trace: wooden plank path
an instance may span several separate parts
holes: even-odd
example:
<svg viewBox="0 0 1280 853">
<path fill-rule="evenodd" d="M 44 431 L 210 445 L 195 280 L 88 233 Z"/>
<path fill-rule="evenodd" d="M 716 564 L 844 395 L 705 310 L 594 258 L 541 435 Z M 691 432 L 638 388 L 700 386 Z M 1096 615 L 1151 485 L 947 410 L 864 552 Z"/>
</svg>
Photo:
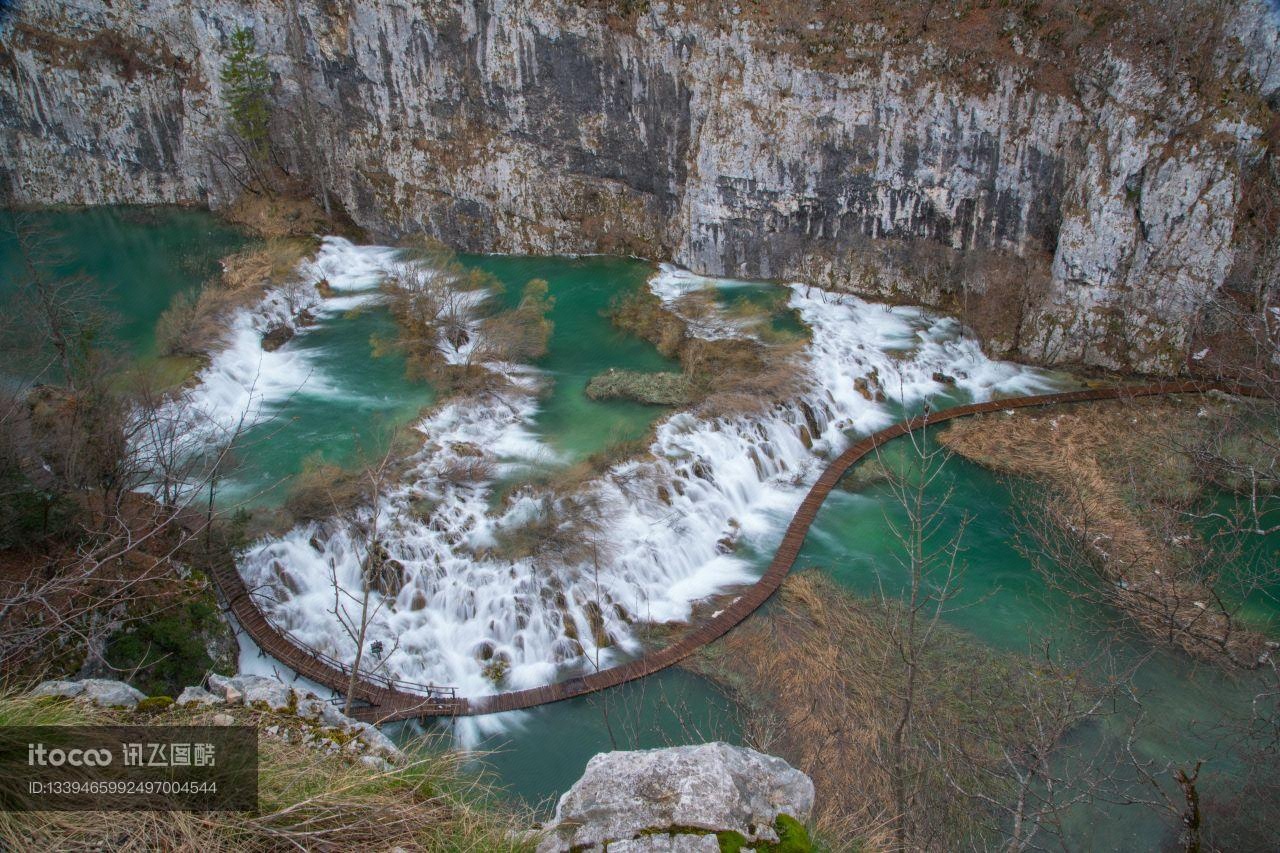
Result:
<svg viewBox="0 0 1280 853">
<path fill-rule="evenodd" d="M 845 450 L 821 474 L 796 510 L 766 572 L 727 606 L 675 642 L 623 664 L 543 686 L 473 698 L 457 697 L 451 689 L 362 676 L 356 683 L 354 696 L 363 704 L 352 712 L 360 719 L 377 722 L 434 716 L 476 715 L 523 709 L 584 695 L 648 676 L 672 665 L 727 633 L 767 601 L 778 589 L 795 562 L 810 528 L 827 496 L 851 466 L 888 441 L 924 427 L 969 415 L 1066 403 L 1218 391 L 1254 396 L 1255 390 L 1234 384 L 1175 381 L 1141 385 L 1100 387 L 1068 392 L 1007 398 L 952 407 L 915 416 L 874 433 Z M 260 609 L 235 566 L 230 563 L 215 570 L 213 578 L 242 628 L 264 651 L 298 674 L 345 695 L 350 683 L 350 666 L 304 645 L 273 626 Z"/>
</svg>

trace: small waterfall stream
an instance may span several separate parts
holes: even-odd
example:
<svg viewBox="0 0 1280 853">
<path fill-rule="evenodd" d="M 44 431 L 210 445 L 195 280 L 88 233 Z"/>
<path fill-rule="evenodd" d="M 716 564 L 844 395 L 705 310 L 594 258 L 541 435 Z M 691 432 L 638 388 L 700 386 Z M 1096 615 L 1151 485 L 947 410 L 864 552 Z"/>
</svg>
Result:
<svg viewBox="0 0 1280 853">
<path fill-rule="evenodd" d="M 532 428 L 544 375 L 533 365 L 486 364 L 509 380 L 510 391 L 451 399 L 416 424 L 424 442 L 402 478 L 364 518 L 375 512 L 394 577 L 374 593 L 376 613 L 366 642 L 380 641 L 389 674 L 412 681 L 451 684 L 468 696 L 545 683 L 576 669 L 603 667 L 639 650 L 634 623 L 688 619 L 693 602 L 754 580 L 756 569 L 733 552 L 739 541 L 767 549 L 827 457 L 844 448 L 848 437 L 891 423 L 898 409 L 947 392 L 975 398 L 1048 389 L 1050 380 L 1038 371 L 989 360 L 953 320 L 793 285 L 788 303 L 812 331 L 794 399 L 761 414 L 705 417 L 680 411 L 659 423 L 648 453 L 616 464 L 566 496 L 519 486 L 494 510 L 494 481 L 529 464 L 555 464 L 556 454 Z M 335 616 L 334 581 L 355 597 L 361 589 L 360 546 L 348 526 L 332 521 L 305 524 L 249 547 L 239 564 L 248 582 L 264 591 L 271 618 L 308 644 L 344 659 L 354 658 L 354 643 Z M 286 321 L 281 294 L 273 293 L 237 318 L 226 348 L 213 359 L 190 403 L 222 418 L 262 418 L 300 387 L 323 393 L 327 377 L 290 346 L 264 354 L 258 341 L 268 324 Z M 340 296 L 311 305 L 314 312 L 338 312 L 379 298 L 377 284 L 403 262 L 393 250 L 329 238 L 303 277 L 324 277 Z M 530 524 L 568 526 L 585 505 L 600 517 L 604 544 L 591 559 L 502 558 L 500 541 Z M 664 265 L 648 282 L 650 289 L 677 312 L 682 294 L 736 284 L 700 277 Z M 733 318 L 714 312 L 691 325 L 691 333 L 710 338 L 749 334 Z M 476 460 L 492 473 L 481 480 L 460 480 L 452 472 Z"/>
</svg>

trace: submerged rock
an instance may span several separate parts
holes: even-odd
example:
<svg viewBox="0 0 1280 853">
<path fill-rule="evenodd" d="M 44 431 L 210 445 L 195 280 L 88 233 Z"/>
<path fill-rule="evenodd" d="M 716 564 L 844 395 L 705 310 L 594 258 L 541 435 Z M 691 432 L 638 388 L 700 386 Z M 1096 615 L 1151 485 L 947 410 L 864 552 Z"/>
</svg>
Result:
<svg viewBox="0 0 1280 853">
<path fill-rule="evenodd" d="M 591 759 L 582 778 L 559 800 L 555 815 L 538 847 L 539 853 L 563 853 L 570 850 L 651 851 L 720 850 L 716 834 L 741 835 L 746 843 L 775 844 L 779 839 L 777 826 L 796 826 L 808 818 L 814 803 L 814 786 L 808 777 L 781 759 L 719 742 L 663 749 L 602 753 Z"/>
<path fill-rule="evenodd" d="M 287 324 L 281 323 L 272 326 L 265 331 L 262 340 L 262 349 L 268 352 L 276 351 L 295 336 L 295 330 Z"/>
</svg>

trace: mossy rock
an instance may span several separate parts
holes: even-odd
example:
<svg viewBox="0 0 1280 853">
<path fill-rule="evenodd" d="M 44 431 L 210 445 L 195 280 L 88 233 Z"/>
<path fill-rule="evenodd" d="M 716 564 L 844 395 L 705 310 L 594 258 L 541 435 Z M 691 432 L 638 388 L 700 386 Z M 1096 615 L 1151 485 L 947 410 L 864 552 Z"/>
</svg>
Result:
<svg viewBox="0 0 1280 853">
<path fill-rule="evenodd" d="M 743 851 L 756 851 L 760 853 L 813 853 L 815 848 L 804 825 L 790 815 L 779 814 L 772 825 L 779 839 L 775 842 L 752 841 L 741 833 L 733 830 L 726 830 L 714 833 L 721 853 L 739 853 Z M 640 835 L 666 835 L 674 837 L 684 835 L 711 835 L 710 831 L 699 827 L 671 826 L 659 829 L 643 830 Z"/>
<path fill-rule="evenodd" d="M 186 685 L 202 683 L 206 673 L 217 668 L 218 664 L 209 652 L 229 630 L 221 618 L 211 592 L 206 594 L 168 611 L 165 615 L 148 619 L 138 618 L 129 622 L 127 627 L 111 636 L 107 641 L 106 660 L 116 670 L 136 672 L 132 680 L 136 687 L 153 696 L 170 696 L 180 692 Z"/>
<path fill-rule="evenodd" d="M 838 482 L 838 487 L 843 491 L 855 493 L 876 485 L 889 482 L 894 478 L 892 472 L 879 460 L 872 459 L 862 461 L 844 475 Z"/>
<path fill-rule="evenodd" d="M 164 695 L 158 695 L 146 698 L 139 701 L 136 707 L 136 711 L 143 713 L 157 713 L 162 712 L 174 705 L 174 698 Z"/>
</svg>

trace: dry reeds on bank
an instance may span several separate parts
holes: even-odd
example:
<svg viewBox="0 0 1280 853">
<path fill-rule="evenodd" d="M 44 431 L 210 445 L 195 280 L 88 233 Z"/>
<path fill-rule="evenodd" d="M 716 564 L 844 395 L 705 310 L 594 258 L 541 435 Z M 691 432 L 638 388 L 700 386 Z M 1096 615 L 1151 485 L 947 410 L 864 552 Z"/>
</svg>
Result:
<svg viewBox="0 0 1280 853">
<path fill-rule="evenodd" d="M 259 734 L 259 813 L 232 812 L 8 812 L 0 813 L 0 847 L 10 850 L 43 850 L 186 851 L 193 853 L 240 853 L 244 851 L 351 851 L 355 850 L 520 851 L 533 849 L 524 839 L 530 816 L 498 803 L 486 781 L 465 771 L 463 755 L 424 742 L 414 749 L 409 759 L 384 771 L 361 763 L 354 756 L 321 753 L 299 743 Z M 145 718 L 127 712 L 101 711 L 57 700 L 0 697 L 0 724 L 55 725 L 106 723 L 173 725 L 207 724 L 211 712 L 177 707 Z M 273 714 L 236 707 L 237 724 L 263 726 L 281 722 Z"/>
<path fill-rule="evenodd" d="M 1248 594 L 1248 577 L 1233 576 L 1227 566 L 1241 555 L 1241 542 L 1226 529 L 1205 540 L 1195 528 L 1195 507 L 1212 472 L 1196 472 L 1194 449 L 1214 437 L 1214 420 L 1223 414 L 1200 400 L 1193 406 L 1167 401 L 1131 401 L 971 419 L 953 424 L 939 439 L 951 450 L 1000 472 L 1032 478 L 1048 487 L 1024 525 L 1036 548 L 1049 556 L 1043 567 L 1052 584 L 1073 583 L 1072 595 L 1093 595 L 1123 611 L 1148 636 L 1200 658 L 1244 668 L 1256 667 L 1266 650 L 1266 638 L 1243 625 L 1233 611 Z"/>
<path fill-rule="evenodd" d="M 856 598 L 817 570 L 790 575 L 772 604 L 699 653 L 687 665 L 725 687 L 744 708 L 744 737 L 750 746 L 783 757 L 813 778 L 817 794 L 815 821 L 820 836 L 835 849 L 893 850 L 894 801 L 889 753 L 903 673 L 891 639 L 895 612 L 884 604 Z M 1024 677 L 1016 664 L 949 632 L 925 661 L 919 720 L 913 728 L 915 757 L 911 764 L 920 815 L 912 817 L 933 833 L 929 849 L 956 849 L 979 837 L 992 826 L 991 816 L 970 797 L 960 794 L 945 777 L 948 772 L 962 772 L 983 794 L 1000 800 L 1008 791 L 983 758 L 984 767 L 948 765 L 957 755 L 994 756 L 1015 736 L 1021 712 L 1005 694 Z M 938 739 L 944 739 L 945 761 L 936 757 Z M 994 717 L 1006 721 L 1000 728 L 987 724 Z"/>
</svg>

